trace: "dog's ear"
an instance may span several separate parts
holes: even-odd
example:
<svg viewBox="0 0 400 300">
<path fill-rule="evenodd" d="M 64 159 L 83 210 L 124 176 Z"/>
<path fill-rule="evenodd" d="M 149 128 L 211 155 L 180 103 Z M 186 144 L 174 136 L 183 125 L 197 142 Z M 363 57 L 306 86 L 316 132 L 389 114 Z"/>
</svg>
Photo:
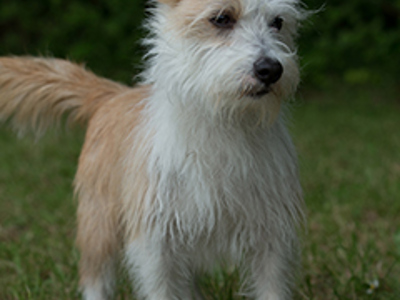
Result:
<svg viewBox="0 0 400 300">
<path fill-rule="evenodd" d="M 158 2 L 169 5 L 169 6 L 173 7 L 177 5 L 180 1 L 181 0 L 158 0 Z"/>
</svg>

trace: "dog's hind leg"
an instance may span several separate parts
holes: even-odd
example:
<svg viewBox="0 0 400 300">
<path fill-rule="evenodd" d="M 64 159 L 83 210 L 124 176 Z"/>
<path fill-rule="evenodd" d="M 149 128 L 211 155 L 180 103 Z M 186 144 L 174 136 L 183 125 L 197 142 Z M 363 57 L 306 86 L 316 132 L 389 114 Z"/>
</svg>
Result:
<svg viewBox="0 0 400 300">
<path fill-rule="evenodd" d="M 167 242 L 160 240 L 156 241 L 139 237 L 127 247 L 126 255 L 127 261 L 131 269 L 131 274 L 135 281 L 135 288 L 138 292 L 139 299 L 154 300 L 180 300 L 199 299 L 196 293 L 193 289 L 193 273 L 190 269 L 190 260 L 188 255 L 183 252 L 175 252 Z"/>
<path fill-rule="evenodd" d="M 293 261 L 296 255 L 294 255 L 292 247 L 288 244 L 276 242 L 270 244 L 260 245 L 259 249 L 254 252 L 251 258 L 252 288 L 256 300 L 292 300 L 291 291 L 296 274 L 295 269 L 295 262 Z"/>
<path fill-rule="evenodd" d="M 79 266 L 80 278 L 80 284 L 82 291 L 84 300 L 102 300 L 111 299 L 114 289 L 116 260 L 119 253 L 118 230 L 117 217 L 114 208 L 106 205 L 107 202 L 96 199 L 86 199 L 81 197 L 78 209 L 78 221 L 77 244 L 81 254 Z"/>
</svg>

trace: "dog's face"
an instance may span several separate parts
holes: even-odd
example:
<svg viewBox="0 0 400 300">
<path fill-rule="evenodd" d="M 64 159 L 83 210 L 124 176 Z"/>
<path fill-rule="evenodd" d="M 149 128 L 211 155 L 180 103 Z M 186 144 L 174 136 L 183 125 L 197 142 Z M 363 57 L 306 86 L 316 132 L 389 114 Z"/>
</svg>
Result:
<svg viewBox="0 0 400 300">
<path fill-rule="evenodd" d="M 297 25 L 302 16 L 297 0 L 161 0 L 155 27 L 158 40 L 155 44 L 157 60 L 156 65 L 161 66 L 153 75 L 162 74 L 172 86 L 176 80 L 175 88 L 177 93 L 188 93 L 187 101 L 192 101 L 189 95 L 205 96 L 215 109 L 244 110 L 251 107 L 262 115 L 275 114 L 281 100 L 292 94 L 296 88 L 299 81 L 299 74 L 294 44 Z"/>
</svg>

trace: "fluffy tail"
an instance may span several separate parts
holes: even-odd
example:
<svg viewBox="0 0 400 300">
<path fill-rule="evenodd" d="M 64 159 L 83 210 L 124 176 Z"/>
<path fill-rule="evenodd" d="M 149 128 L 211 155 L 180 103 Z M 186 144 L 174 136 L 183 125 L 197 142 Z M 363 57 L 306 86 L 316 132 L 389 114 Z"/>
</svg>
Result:
<svg viewBox="0 0 400 300">
<path fill-rule="evenodd" d="M 43 133 L 47 128 L 56 123 L 64 113 L 69 112 L 73 121 L 84 121 L 90 118 L 101 105 L 106 101 L 125 91 L 129 88 L 120 84 L 98 77 L 80 66 L 65 60 L 27 57 L 2 57 L 0 61 L 0 122 L 10 119 L 13 126 L 19 133 L 24 133 L 30 129 L 39 134 Z"/>
</svg>

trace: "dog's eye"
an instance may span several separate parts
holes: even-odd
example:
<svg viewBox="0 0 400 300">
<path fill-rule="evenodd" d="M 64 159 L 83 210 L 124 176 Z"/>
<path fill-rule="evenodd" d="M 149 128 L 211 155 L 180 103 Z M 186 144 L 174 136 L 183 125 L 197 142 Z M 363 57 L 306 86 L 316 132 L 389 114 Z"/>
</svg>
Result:
<svg viewBox="0 0 400 300">
<path fill-rule="evenodd" d="M 281 17 L 276 17 L 270 25 L 271 28 L 274 28 L 278 30 L 279 32 L 282 28 L 283 24 L 283 18 Z"/>
<path fill-rule="evenodd" d="M 209 20 L 213 25 L 219 28 L 233 28 L 233 27 L 236 22 L 236 20 L 228 13 L 221 13 L 223 14 L 219 14 Z"/>
</svg>

